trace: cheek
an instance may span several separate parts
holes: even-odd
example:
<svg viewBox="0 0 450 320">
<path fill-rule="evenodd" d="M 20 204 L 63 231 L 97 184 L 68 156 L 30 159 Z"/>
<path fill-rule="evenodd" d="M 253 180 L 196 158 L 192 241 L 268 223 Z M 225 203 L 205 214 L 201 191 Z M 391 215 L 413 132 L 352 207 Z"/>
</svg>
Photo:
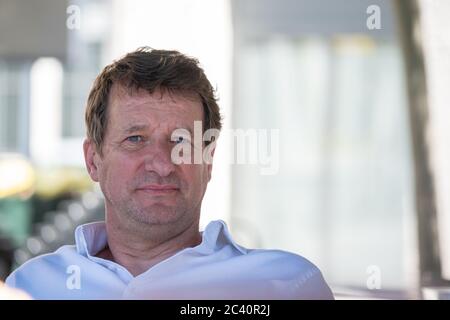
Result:
<svg viewBox="0 0 450 320">
<path fill-rule="evenodd" d="M 134 177 L 135 167 L 134 163 L 125 159 L 115 158 L 113 159 L 108 159 L 108 161 L 104 162 L 101 168 L 100 173 L 100 183 L 105 190 L 109 193 L 119 193 L 127 190 L 129 186 L 132 182 Z"/>
<path fill-rule="evenodd" d="M 193 165 L 185 169 L 183 173 L 185 182 L 187 184 L 189 192 L 194 197 L 201 196 L 205 192 L 207 184 L 209 180 L 209 174 L 206 166 Z"/>
</svg>

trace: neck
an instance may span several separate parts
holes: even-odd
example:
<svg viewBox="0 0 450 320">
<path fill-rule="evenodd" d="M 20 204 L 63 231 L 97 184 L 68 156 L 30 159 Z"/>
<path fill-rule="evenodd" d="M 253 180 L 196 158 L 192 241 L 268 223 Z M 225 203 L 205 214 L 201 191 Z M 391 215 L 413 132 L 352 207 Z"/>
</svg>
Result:
<svg viewBox="0 0 450 320">
<path fill-rule="evenodd" d="M 106 226 L 108 238 L 108 242 L 107 247 L 98 253 L 96 256 L 113 261 L 123 266 L 134 276 L 141 274 L 153 266 L 182 250 L 189 247 L 193 247 L 201 243 L 201 238 L 198 221 L 193 221 L 191 224 L 177 231 L 174 226 L 160 225 L 152 225 L 147 227 L 147 232 L 136 232 L 136 230 L 121 227 L 116 229 L 113 224 L 107 222 Z"/>
</svg>

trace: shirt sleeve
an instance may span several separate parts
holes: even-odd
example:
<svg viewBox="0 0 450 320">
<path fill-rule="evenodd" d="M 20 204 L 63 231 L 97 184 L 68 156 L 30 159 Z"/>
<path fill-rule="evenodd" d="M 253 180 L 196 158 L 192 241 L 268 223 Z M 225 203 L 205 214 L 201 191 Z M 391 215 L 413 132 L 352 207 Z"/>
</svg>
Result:
<svg viewBox="0 0 450 320">
<path fill-rule="evenodd" d="M 334 300 L 334 296 L 330 288 L 323 277 L 323 276 L 319 269 L 315 268 L 305 276 L 304 274 L 301 279 L 297 279 L 297 288 L 294 299 L 311 300 Z"/>
</svg>

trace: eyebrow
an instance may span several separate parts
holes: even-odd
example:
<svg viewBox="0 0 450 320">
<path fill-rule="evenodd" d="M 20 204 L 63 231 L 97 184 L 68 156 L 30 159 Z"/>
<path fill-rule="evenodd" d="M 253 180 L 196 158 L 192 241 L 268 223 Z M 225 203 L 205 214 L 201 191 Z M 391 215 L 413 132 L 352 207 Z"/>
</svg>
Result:
<svg viewBox="0 0 450 320">
<path fill-rule="evenodd" d="M 131 133 L 141 131 L 148 129 L 148 125 L 134 125 L 124 130 L 125 133 Z"/>
<path fill-rule="evenodd" d="M 143 131 L 147 130 L 149 127 L 148 125 L 133 125 L 130 127 L 125 129 L 124 132 L 127 134 Z M 185 129 L 189 131 L 192 136 L 193 132 L 193 131 L 190 126 L 178 126 L 172 130 L 181 129 Z"/>
</svg>

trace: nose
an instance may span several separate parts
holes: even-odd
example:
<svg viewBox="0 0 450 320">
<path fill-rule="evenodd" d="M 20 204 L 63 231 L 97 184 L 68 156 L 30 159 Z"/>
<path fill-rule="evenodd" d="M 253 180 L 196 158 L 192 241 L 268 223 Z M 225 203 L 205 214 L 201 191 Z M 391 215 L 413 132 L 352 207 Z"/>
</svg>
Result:
<svg viewBox="0 0 450 320">
<path fill-rule="evenodd" d="M 168 143 L 159 142 L 149 146 L 145 161 L 145 170 L 151 172 L 155 173 L 162 177 L 166 177 L 175 171 L 175 165 L 172 161 L 171 156 L 171 145 Z"/>
</svg>

